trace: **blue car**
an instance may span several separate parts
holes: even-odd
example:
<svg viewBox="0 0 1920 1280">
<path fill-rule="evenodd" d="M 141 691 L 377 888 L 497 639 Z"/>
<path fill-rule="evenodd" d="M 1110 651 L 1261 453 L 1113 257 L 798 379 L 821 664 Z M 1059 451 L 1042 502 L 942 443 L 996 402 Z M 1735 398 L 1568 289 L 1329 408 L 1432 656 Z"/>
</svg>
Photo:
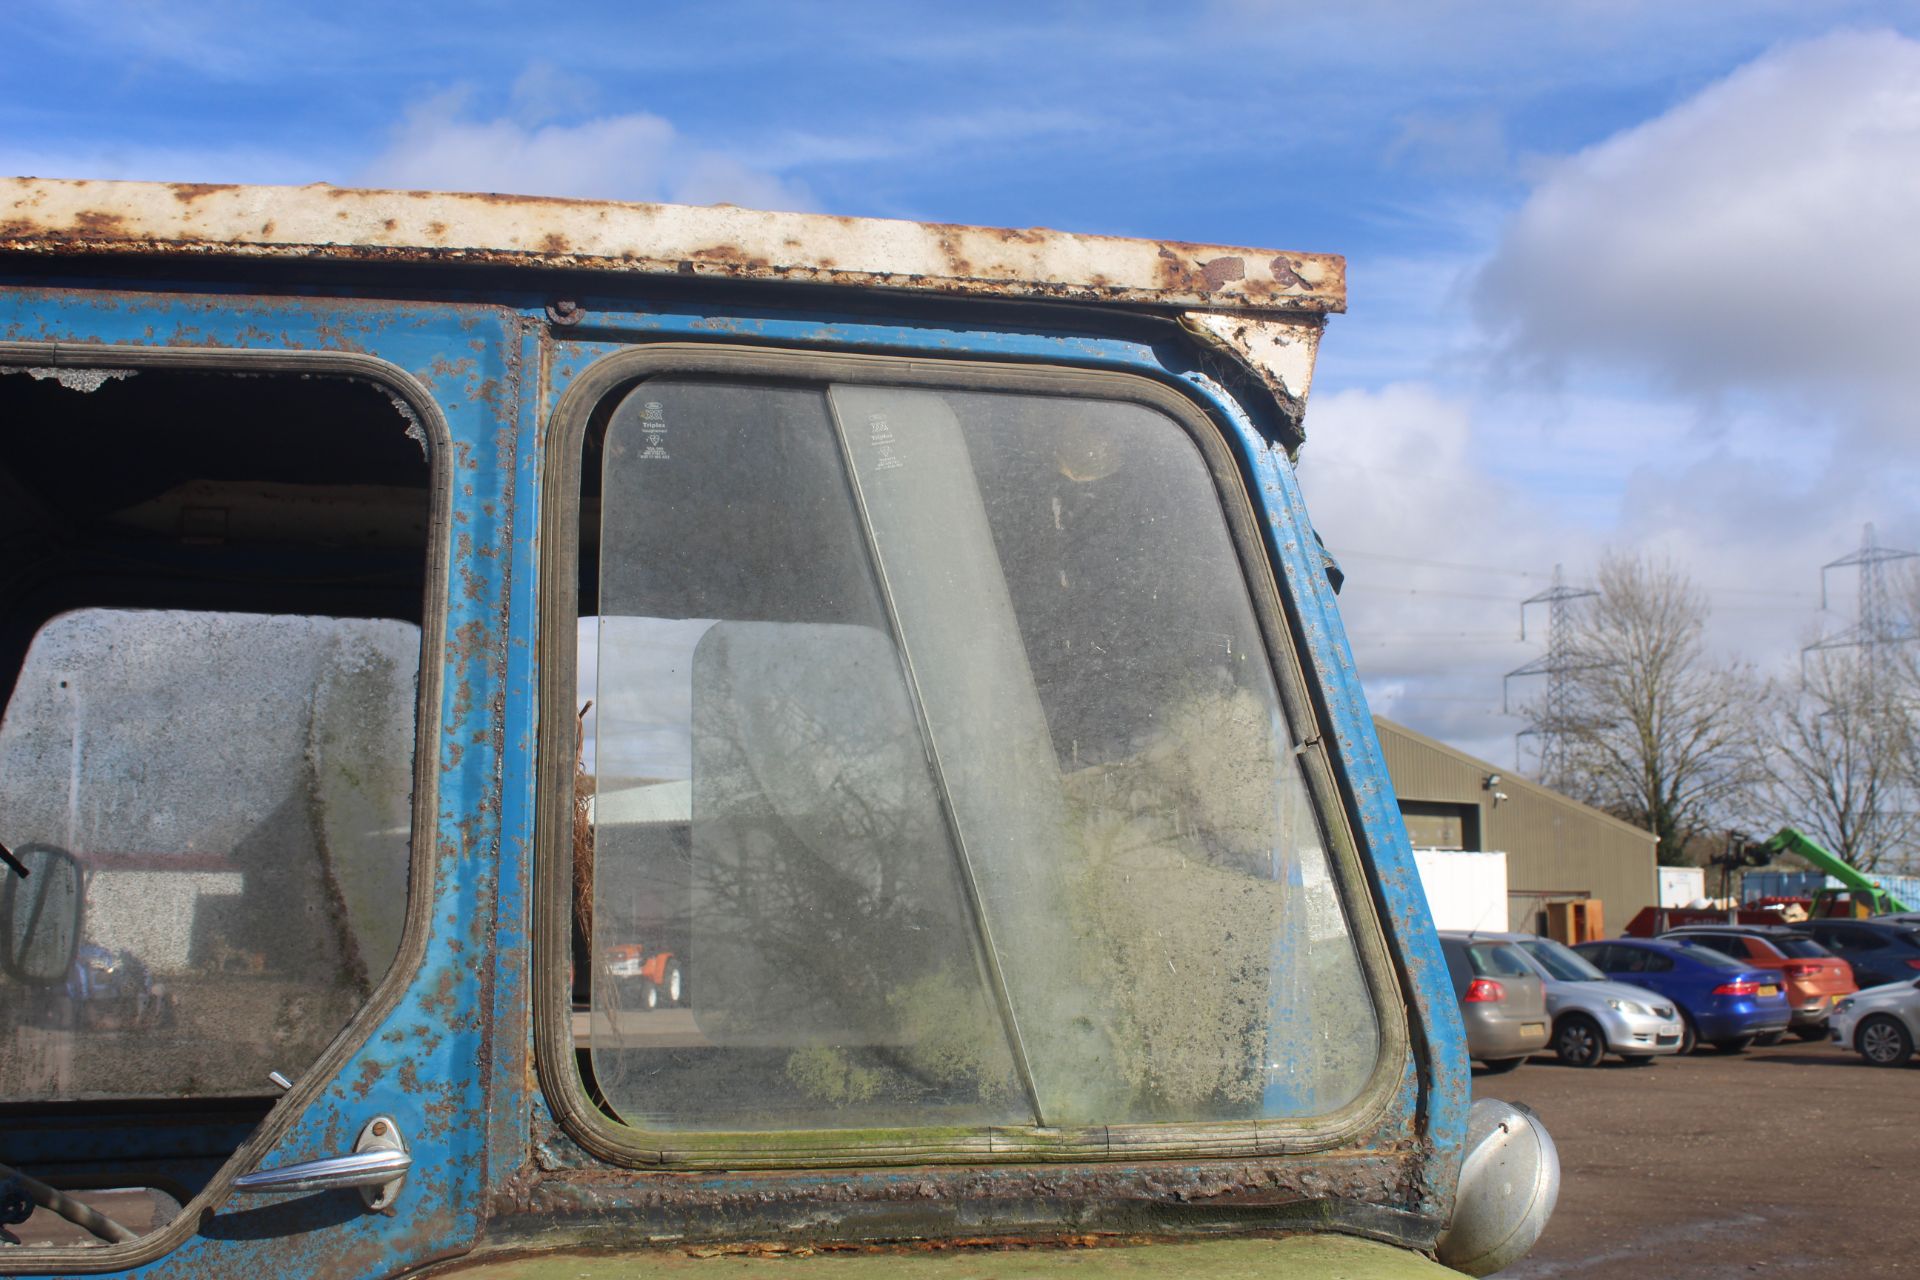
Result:
<svg viewBox="0 0 1920 1280">
<path fill-rule="evenodd" d="M 1700 1041 L 1710 1043 L 1723 1052 L 1738 1053 L 1747 1048 L 1757 1036 L 1785 1030 L 1791 1018 L 1790 1001 L 1777 973 L 1747 965 L 1708 948 L 1664 941 L 1627 938 L 1579 945 L 1576 950 L 1610 978 L 1657 991 L 1678 1005 L 1683 1021 L 1681 1053 L 1692 1052 Z"/>
</svg>

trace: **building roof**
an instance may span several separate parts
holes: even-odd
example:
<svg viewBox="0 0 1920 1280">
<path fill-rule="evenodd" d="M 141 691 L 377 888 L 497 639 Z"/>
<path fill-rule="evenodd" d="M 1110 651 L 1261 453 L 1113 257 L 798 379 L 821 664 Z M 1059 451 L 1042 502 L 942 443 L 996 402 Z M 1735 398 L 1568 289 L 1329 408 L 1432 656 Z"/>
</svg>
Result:
<svg viewBox="0 0 1920 1280">
<path fill-rule="evenodd" d="M 1658 843 L 1656 835 L 1524 777 L 1506 768 L 1481 759 L 1381 716 L 1374 716 L 1376 729 L 1384 736 L 1392 735 L 1449 758 L 1484 774 L 1500 774 L 1500 789 L 1515 793 L 1522 793 L 1537 802 L 1619 830 L 1643 839 L 1650 845 Z"/>
<path fill-rule="evenodd" d="M 1213 312 L 1318 314 L 1345 309 L 1345 263 L 1339 256 L 1217 245 L 742 209 L 419 191 L 89 181 L 0 177 L 0 251 L 66 255 L 81 253 L 191 254 L 240 257 L 539 265 L 631 273 L 877 287 L 971 296 L 1127 303 Z"/>
</svg>

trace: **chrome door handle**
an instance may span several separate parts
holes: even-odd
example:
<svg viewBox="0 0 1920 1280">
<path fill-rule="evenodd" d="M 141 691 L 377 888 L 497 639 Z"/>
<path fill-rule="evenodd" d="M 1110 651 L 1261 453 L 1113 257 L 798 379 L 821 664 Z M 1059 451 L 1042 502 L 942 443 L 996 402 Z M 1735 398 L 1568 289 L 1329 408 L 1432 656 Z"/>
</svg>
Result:
<svg viewBox="0 0 1920 1280">
<path fill-rule="evenodd" d="M 370 1210 L 384 1210 L 394 1202 L 413 1161 L 393 1119 L 382 1116 L 370 1121 L 361 1132 L 351 1153 L 250 1172 L 234 1180 L 233 1191 L 248 1194 L 287 1194 L 349 1188 L 359 1189 Z"/>
</svg>

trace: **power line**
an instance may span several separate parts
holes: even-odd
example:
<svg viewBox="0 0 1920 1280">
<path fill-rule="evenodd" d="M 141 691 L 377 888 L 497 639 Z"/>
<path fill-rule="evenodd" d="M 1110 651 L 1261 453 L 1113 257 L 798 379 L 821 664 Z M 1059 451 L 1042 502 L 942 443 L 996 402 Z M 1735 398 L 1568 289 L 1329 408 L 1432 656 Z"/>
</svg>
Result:
<svg viewBox="0 0 1920 1280">
<path fill-rule="evenodd" d="M 1450 598 L 1482 600 L 1510 604 L 1519 603 L 1518 598 L 1508 595 L 1498 595 L 1429 588 L 1406 587 L 1360 582 L 1347 578 L 1342 590 L 1360 590 L 1388 594 L 1421 595 Z"/>
<path fill-rule="evenodd" d="M 1878 685 L 1878 676 L 1890 647 L 1916 639 L 1912 622 L 1900 618 L 1888 602 L 1887 567 L 1903 560 L 1920 559 L 1920 552 L 1883 547 L 1878 544 L 1874 523 L 1864 524 L 1861 548 L 1821 567 L 1821 607 L 1827 607 L 1827 573 L 1834 569 L 1857 568 L 1859 582 L 1855 626 L 1806 646 L 1802 651 L 1803 662 L 1807 653 L 1845 648 L 1862 649 L 1870 680 Z"/>
<path fill-rule="evenodd" d="M 1446 561 L 1400 554 L 1342 549 L 1330 549 L 1337 560 L 1357 559 L 1372 560 L 1463 572 L 1486 573 L 1536 580 L 1543 576 L 1536 572 L 1474 563 Z M 1715 595 L 1744 595 L 1812 602 L 1812 592 L 1779 589 L 1708 585 L 1701 589 Z"/>
</svg>

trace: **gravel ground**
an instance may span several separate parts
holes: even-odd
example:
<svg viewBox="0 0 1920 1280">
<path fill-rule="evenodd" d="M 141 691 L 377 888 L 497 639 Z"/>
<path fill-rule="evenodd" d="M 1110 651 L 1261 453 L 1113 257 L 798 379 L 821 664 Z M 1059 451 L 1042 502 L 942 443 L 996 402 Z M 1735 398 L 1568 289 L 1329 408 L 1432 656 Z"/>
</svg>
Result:
<svg viewBox="0 0 1920 1280">
<path fill-rule="evenodd" d="M 1598 1069 L 1574 1069 L 1542 1057 L 1505 1076 L 1475 1074 L 1475 1094 L 1526 1103 L 1541 1116 L 1560 1151 L 1564 1179 L 1555 1215 L 1529 1257 L 1501 1274 L 1511 1280 L 1584 1277 L 1718 1278 L 1781 1275 L 1798 1279 L 1920 1276 L 1920 1059 L 1899 1070 L 1870 1067 L 1850 1051 L 1789 1039 L 1780 1045 L 1731 1056 L 1708 1051 L 1635 1069 L 1612 1060 Z"/>
</svg>

